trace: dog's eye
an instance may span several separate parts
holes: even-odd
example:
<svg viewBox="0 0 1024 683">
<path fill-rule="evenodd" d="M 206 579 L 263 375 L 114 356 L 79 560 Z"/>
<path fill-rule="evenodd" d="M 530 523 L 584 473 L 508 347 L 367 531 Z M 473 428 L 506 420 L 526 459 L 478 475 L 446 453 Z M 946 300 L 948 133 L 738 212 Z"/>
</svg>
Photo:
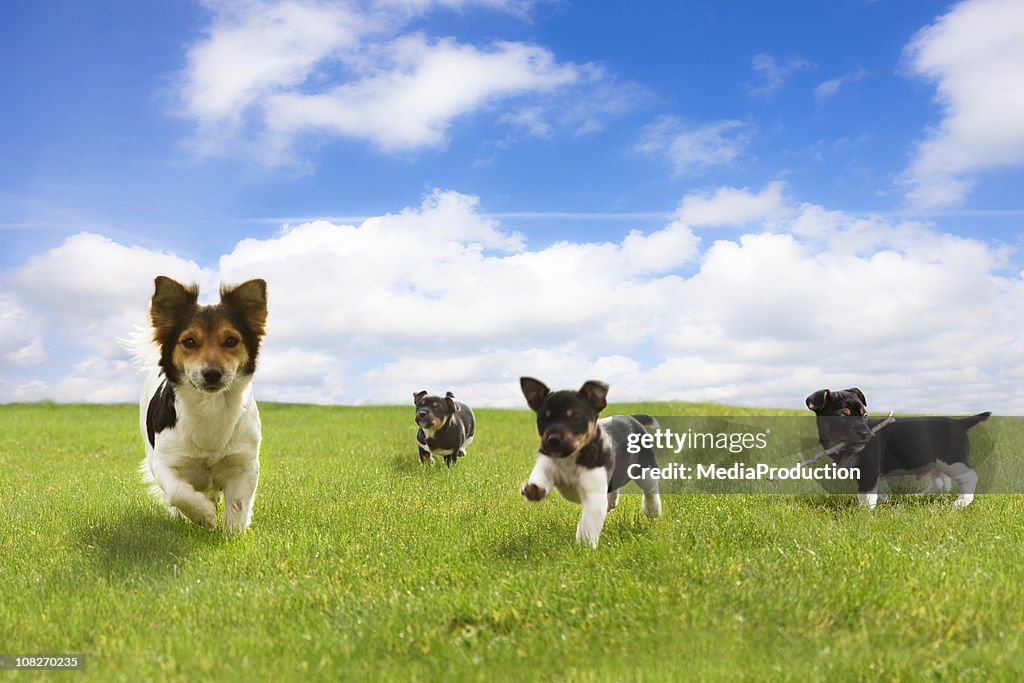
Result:
<svg viewBox="0 0 1024 683">
<path fill-rule="evenodd" d="M 191 337 L 188 337 L 181 341 L 181 344 L 187 349 L 193 349 L 197 347 L 197 343 L 195 339 Z"/>
<path fill-rule="evenodd" d="M 228 348 L 233 348 L 237 346 L 239 342 L 237 338 L 232 336 L 227 338 L 224 342 L 223 345 Z"/>
</svg>

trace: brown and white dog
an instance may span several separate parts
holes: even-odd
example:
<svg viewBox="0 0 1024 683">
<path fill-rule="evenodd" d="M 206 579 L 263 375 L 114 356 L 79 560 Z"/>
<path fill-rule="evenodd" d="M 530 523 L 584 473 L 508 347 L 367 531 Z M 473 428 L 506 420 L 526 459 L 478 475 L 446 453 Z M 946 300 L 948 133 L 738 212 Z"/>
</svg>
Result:
<svg viewBox="0 0 1024 683">
<path fill-rule="evenodd" d="M 258 480 L 261 423 L 251 384 L 267 317 L 266 282 L 258 278 L 234 287 L 222 286 L 219 304 L 198 305 L 198 285 L 186 287 L 169 277 L 157 276 L 150 309 L 152 338 L 159 350 L 159 361 L 150 370 L 140 401 L 140 424 L 147 454 L 141 468 L 144 477 L 166 503 L 172 515 L 182 515 L 198 525 L 214 529 L 218 525 L 217 504 L 224 495 L 223 530 L 240 533 L 249 527 Z"/>
</svg>

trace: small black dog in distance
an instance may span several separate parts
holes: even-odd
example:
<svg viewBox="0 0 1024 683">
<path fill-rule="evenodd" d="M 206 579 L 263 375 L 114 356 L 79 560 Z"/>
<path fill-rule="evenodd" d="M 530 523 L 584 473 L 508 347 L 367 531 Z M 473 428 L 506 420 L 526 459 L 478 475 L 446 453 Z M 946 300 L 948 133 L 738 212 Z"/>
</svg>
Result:
<svg viewBox="0 0 1024 683">
<path fill-rule="evenodd" d="M 541 440 L 535 466 L 528 480 L 521 486 L 521 495 L 531 501 L 541 501 L 555 487 L 564 498 L 583 505 L 582 515 L 576 534 L 577 542 L 597 546 L 607 512 L 616 507 L 620 488 L 629 482 L 628 469 L 631 464 L 638 463 L 643 471 L 657 467 L 654 450 L 642 447 L 637 455 L 628 453 L 628 439 L 631 434 L 645 434 L 644 424 L 656 426 L 656 420 L 645 415 L 598 417 L 607 404 L 608 385 L 591 379 L 577 391 L 568 390 L 552 391 L 539 380 L 523 376 L 520 385 L 529 406 L 537 414 L 537 428 Z M 642 510 L 651 520 L 660 516 L 661 506 L 657 479 L 646 478 L 635 479 L 644 493 Z"/>
<path fill-rule="evenodd" d="M 964 418 L 928 417 L 899 418 L 873 435 L 870 430 L 882 420 L 867 417 L 867 399 L 859 388 L 836 391 L 823 389 L 807 397 L 806 406 L 816 414 L 819 442 L 826 449 L 843 442 L 847 446 L 831 456 L 835 462 L 860 468 L 858 495 L 861 502 L 873 509 L 879 500 L 887 500 L 886 494 L 879 491 L 882 480 L 887 476 L 928 475 L 933 482 L 922 494 L 950 492 L 953 479 L 959 484 L 959 494 L 954 503 L 955 508 L 967 507 L 973 501 L 978 479 L 977 473 L 968 465 L 970 446 L 967 430 L 991 417 L 990 411 Z"/>
<path fill-rule="evenodd" d="M 415 421 L 419 428 L 416 437 L 420 462 L 434 464 L 434 455 L 442 456 L 449 467 L 466 454 L 466 448 L 472 443 L 475 433 L 475 417 L 468 405 L 456 400 L 450 391 L 443 397 L 428 395 L 428 391 L 420 391 L 413 394 L 416 410 Z"/>
</svg>

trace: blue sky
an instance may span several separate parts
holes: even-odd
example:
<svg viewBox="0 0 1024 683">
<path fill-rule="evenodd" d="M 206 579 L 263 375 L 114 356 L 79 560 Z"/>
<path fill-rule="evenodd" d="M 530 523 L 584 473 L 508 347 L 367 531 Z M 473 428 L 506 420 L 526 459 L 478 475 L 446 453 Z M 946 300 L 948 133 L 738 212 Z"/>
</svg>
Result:
<svg viewBox="0 0 1024 683">
<path fill-rule="evenodd" d="M 125 378 L 126 357 L 108 341 L 133 319 L 142 322 L 155 268 L 214 287 L 218 280 L 272 274 L 267 397 L 322 402 L 402 402 L 423 383 L 498 405 L 516 405 L 515 373 L 548 371 L 554 383 L 603 372 L 622 398 L 681 398 L 798 406 L 805 395 L 831 381 L 870 384 L 893 405 L 920 410 L 970 410 L 1019 375 L 1021 274 L 1024 161 L 1024 13 L 1019 3 L 1000 0 L 958 2 L 532 2 L 528 0 L 406 0 L 321 3 L 295 2 L 12 2 L 0 7 L 0 144 L 5 162 L 0 168 L 0 319 L 9 342 L 0 346 L 0 400 L 131 400 L 133 378 Z M 848 292 L 849 323 L 874 329 L 833 349 L 835 306 L 818 308 L 800 298 L 815 292 Z M 523 261 L 560 276 L 533 278 L 570 294 L 560 315 L 547 315 L 548 292 L 519 285 Z M 493 333 L 459 322 L 468 286 L 497 282 L 473 317 Z M 417 366 L 417 352 L 449 359 L 447 374 Z M 342 272 L 351 261 L 386 264 L 353 281 Z M 354 296 L 377 302 L 357 316 L 338 311 Z M 408 262 L 386 256 L 400 238 L 409 240 Z M 295 311 L 305 304 L 332 310 L 333 321 Z M 650 310 L 637 311 L 615 292 L 644 297 Z M 804 271 L 826 282 L 779 284 Z M 887 298 L 881 313 L 862 311 L 871 296 Z M 609 301 L 605 310 L 583 302 L 588 291 Z M 918 371 L 938 392 L 905 379 Z M 933 319 L 936 309 L 949 311 L 957 325 Z M 302 288 L 322 278 L 321 299 Z M 751 294 L 768 298 L 749 310 Z M 274 341 L 274 316 L 284 332 Z"/>
</svg>

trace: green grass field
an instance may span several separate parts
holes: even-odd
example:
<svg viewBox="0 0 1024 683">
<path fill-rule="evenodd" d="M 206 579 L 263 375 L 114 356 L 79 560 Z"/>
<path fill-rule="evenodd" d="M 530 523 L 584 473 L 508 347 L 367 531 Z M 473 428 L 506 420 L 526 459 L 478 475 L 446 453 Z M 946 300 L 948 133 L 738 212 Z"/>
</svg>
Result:
<svg viewBox="0 0 1024 683">
<path fill-rule="evenodd" d="M 966 511 L 951 510 L 952 496 L 901 497 L 869 514 L 851 496 L 664 495 L 664 518 L 651 523 L 640 512 L 640 495 L 628 495 L 609 516 L 597 551 L 573 543 L 580 508 L 558 497 L 528 505 L 517 493 L 533 464 L 536 442 L 532 413 L 525 411 L 478 410 L 479 434 L 467 458 L 451 470 L 418 466 L 411 407 L 321 407 L 263 404 L 262 472 L 252 528 L 244 537 L 226 537 L 171 518 L 142 488 L 136 473 L 142 454 L 135 406 L 0 405 L 0 653 L 85 653 L 85 672 L 0 672 L 2 680 L 440 680 L 878 680 L 1020 680 L 1024 675 L 1024 496 L 982 495 Z M 676 404 L 631 405 L 605 411 L 662 414 L 801 414 Z M 1018 465 L 1024 449 L 1017 432 L 1008 431 L 997 457 Z"/>
</svg>

